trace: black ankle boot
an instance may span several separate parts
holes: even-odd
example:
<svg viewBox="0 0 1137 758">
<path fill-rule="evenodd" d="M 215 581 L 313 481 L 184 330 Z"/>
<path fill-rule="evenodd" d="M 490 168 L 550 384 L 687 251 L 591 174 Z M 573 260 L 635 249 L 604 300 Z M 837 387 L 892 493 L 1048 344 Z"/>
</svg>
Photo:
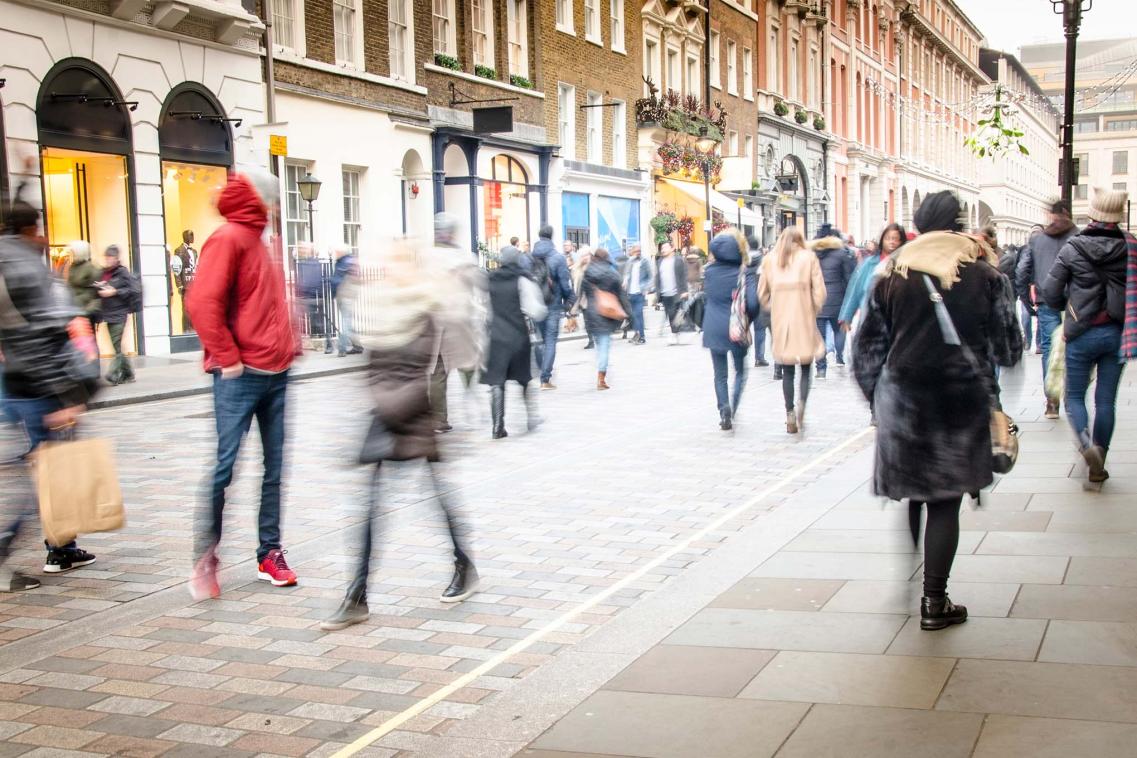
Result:
<svg viewBox="0 0 1137 758">
<path fill-rule="evenodd" d="M 509 436 L 504 427 L 505 397 L 504 386 L 493 386 L 491 389 L 491 409 L 493 428 L 492 435 L 493 439 L 500 439 Z"/>
<path fill-rule="evenodd" d="M 444 603 L 455 603 L 464 600 L 472 595 L 476 590 L 479 579 L 477 572 L 472 562 L 467 559 L 455 560 L 455 568 L 451 583 L 443 593 L 439 600 Z"/>
<path fill-rule="evenodd" d="M 730 409 L 722 409 L 720 412 L 720 430 L 727 431 L 732 429 L 732 415 Z"/>
<path fill-rule="evenodd" d="M 961 624 L 965 622 L 968 616 L 966 607 L 953 604 L 948 597 L 938 598 L 931 598 L 926 596 L 921 599 L 921 629 L 928 631 L 944 629 L 952 625 Z"/>
</svg>

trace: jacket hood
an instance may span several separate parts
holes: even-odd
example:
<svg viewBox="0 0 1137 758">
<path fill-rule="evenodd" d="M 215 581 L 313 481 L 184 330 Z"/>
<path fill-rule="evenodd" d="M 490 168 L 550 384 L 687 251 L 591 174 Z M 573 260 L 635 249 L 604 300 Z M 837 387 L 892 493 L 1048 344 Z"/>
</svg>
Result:
<svg viewBox="0 0 1137 758">
<path fill-rule="evenodd" d="M 813 240 L 809 243 L 811 248 L 820 256 L 826 255 L 835 250 L 844 250 L 845 246 L 844 241 L 837 237 L 830 236 Z"/>
<path fill-rule="evenodd" d="M 742 255 L 737 237 L 732 233 L 721 233 L 713 238 L 709 247 L 711 253 L 714 257 L 716 262 L 720 262 L 727 264 L 739 265 L 742 261 Z"/>
<path fill-rule="evenodd" d="M 1115 263 L 1120 259 L 1126 259 L 1128 252 L 1124 233 L 1117 228 L 1105 228 L 1093 226 L 1085 229 L 1079 234 L 1069 240 L 1070 244 L 1084 257 L 1096 266 L 1100 267 Z"/>
<path fill-rule="evenodd" d="M 244 175 L 233 174 L 218 198 L 217 205 L 219 213 L 231 223 L 242 225 L 253 229 L 259 234 L 267 224 L 267 209 L 253 185 Z"/>
<path fill-rule="evenodd" d="M 1046 226 L 1042 231 L 1048 236 L 1057 238 L 1065 235 L 1076 228 L 1072 220 L 1063 216 L 1059 218 L 1052 223 Z"/>
<path fill-rule="evenodd" d="M 534 258 L 545 259 L 550 255 L 556 251 L 556 247 L 551 240 L 544 238 L 540 238 L 533 246 L 531 254 Z"/>
</svg>

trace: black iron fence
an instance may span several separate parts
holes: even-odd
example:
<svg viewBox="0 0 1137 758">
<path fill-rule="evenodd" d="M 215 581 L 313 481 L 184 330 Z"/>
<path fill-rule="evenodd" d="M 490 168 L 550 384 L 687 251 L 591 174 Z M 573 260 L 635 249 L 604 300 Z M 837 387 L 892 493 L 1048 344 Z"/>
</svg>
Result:
<svg viewBox="0 0 1137 758">
<path fill-rule="evenodd" d="M 341 316 L 332 293 L 333 261 L 319 260 L 320 270 L 318 287 L 314 281 L 301 283 L 298 261 L 293 257 L 287 268 L 287 291 L 299 318 L 302 335 L 307 337 L 324 338 L 333 337 L 339 333 L 341 326 Z M 358 286 L 353 314 L 354 329 L 367 331 L 378 310 L 377 304 L 369 301 L 378 295 L 367 284 L 381 280 L 384 275 L 382 267 L 378 266 L 359 265 L 358 270 Z M 314 271 L 307 273 L 310 279 L 315 280 Z"/>
</svg>

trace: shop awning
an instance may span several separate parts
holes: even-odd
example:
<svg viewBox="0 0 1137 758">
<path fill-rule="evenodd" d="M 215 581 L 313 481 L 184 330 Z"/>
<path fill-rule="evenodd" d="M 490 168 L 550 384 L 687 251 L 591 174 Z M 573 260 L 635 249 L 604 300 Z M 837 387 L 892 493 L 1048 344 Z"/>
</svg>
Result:
<svg viewBox="0 0 1137 758">
<path fill-rule="evenodd" d="M 712 188 L 710 192 L 711 207 L 722 213 L 726 221 L 731 224 L 740 223 L 745 226 L 761 227 L 763 223 L 761 216 L 750 208 L 744 206 L 740 209 L 736 201 L 717 191 Z M 670 179 L 663 176 L 662 180 L 691 198 L 701 206 L 705 206 L 705 186 L 701 184 Z"/>
</svg>

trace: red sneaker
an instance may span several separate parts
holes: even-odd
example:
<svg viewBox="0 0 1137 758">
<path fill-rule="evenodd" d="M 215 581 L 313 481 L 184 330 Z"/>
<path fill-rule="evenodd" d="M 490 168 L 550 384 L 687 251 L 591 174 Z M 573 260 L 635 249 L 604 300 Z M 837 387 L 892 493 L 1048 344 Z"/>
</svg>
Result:
<svg viewBox="0 0 1137 758">
<path fill-rule="evenodd" d="M 194 567 L 193 575 L 189 584 L 189 591 L 194 600 L 199 601 L 209 598 L 215 599 L 219 597 L 221 592 L 217 576 L 219 561 L 214 551 L 210 550 L 198 560 Z"/>
<path fill-rule="evenodd" d="M 297 584 L 297 576 L 288 566 L 284 557 L 284 551 L 277 549 L 270 551 L 260 563 L 258 569 L 258 578 L 270 582 L 275 586 L 292 586 Z"/>
</svg>

